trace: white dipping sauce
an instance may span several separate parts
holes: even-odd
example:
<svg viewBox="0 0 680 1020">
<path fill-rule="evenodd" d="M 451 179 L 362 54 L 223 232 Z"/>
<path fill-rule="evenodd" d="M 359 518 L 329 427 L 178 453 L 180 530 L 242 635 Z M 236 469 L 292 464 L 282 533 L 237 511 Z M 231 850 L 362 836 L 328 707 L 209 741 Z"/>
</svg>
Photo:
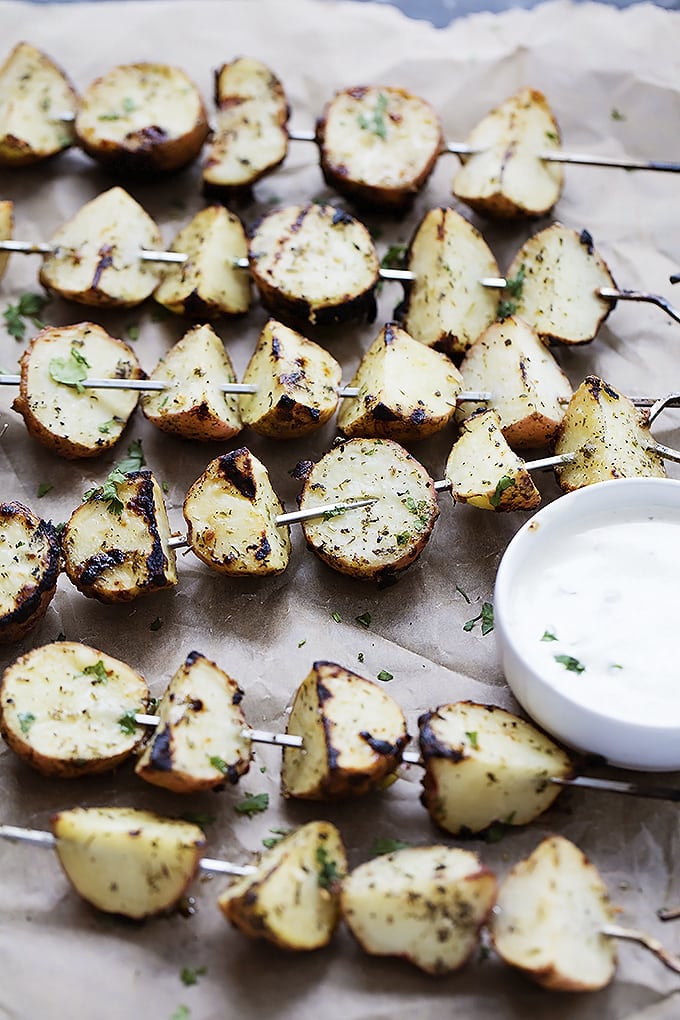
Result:
<svg viewBox="0 0 680 1020">
<path fill-rule="evenodd" d="M 530 551 L 515 574 L 507 622 L 518 651 L 551 686 L 600 713 L 642 725 L 680 725 L 680 515 L 666 507 L 635 507 L 590 515 L 573 526 L 566 524 L 545 541 L 537 534 L 536 548 Z"/>
</svg>

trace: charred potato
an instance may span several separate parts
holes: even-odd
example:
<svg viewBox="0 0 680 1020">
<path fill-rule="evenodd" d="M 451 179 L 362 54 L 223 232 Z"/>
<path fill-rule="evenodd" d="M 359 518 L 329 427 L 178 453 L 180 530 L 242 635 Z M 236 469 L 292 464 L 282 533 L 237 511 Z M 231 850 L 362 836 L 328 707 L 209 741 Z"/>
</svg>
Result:
<svg viewBox="0 0 680 1020">
<path fill-rule="evenodd" d="M 135 767 L 136 774 L 150 783 L 180 793 L 194 793 L 222 786 L 227 781 L 234 783 L 249 770 L 250 758 L 250 741 L 242 733 L 248 726 L 240 706 L 243 694 L 237 683 L 213 662 L 197 652 L 191 652 L 184 663 L 173 676 L 158 706 L 159 721 Z"/>
<path fill-rule="evenodd" d="M 495 901 L 497 884 L 494 874 L 483 866 L 476 854 L 462 849 L 436 845 L 402 849 L 366 862 L 352 871 L 343 882 L 341 898 L 342 917 L 361 946 L 370 955 L 401 957 L 429 974 L 440 975 L 456 970 L 463 966 L 479 946 L 479 931 L 487 920 Z"/>
<path fill-rule="evenodd" d="M 494 947 L 506 964 L 518 968 L 544 988 L 562 991 L 596 991 L 606 986 L 614 976 L 617 961 L 616 940 L 605 934 L 603 929 L 614 922 L 616 912 L 610 902 L 606 887 L 596 868 L 576 846 L 562 836 L 551 836 L 541 842 L 530 856 L 516 865 L 500 887 L 497 905 L 490 926 Z"/>
<path fill-rule="evenodd" d="M 457 397 L 462 385 L 461 375 L 446 356 L 419 343 L 396 324 L 389 323 L 382 330 L 363 358 L 349 386 L 358 388 L 358 396 L 343 399 L 338 416 L 338 430 L 347 437 L 387 437 L 403 443 L 423 439 L 444 428 L 454 415 Z"/>
<path fill-rule="evenodd" d="M 239 402 L 243 423 L 263 435 L 273 438 L 295 438 L 307 435 L 324 425 L 332 416 L 338 404 L 338 389 L 341 383 L 341 366 L 326 350 L 294 330 L 270 318 L 261 332 L 257 345 L 243 376 L 243 382 L 256 385 L 256 393 L 242 395 Z"/>
<path fill-rule="evenodd" d="M 18 642 L 43 618 L 54 595 L 60 570 L 60 543 L 53 525 L 34 514 L 29 508 L 18 502 L 0 503 L 0 644 Z"/>
<path fill-rule="evenodd" d="M 218 898 L 218 906 L 233 925 L 249 937 L 263 939 L 287 950 L 301 951 L 318 949 L 328 944 L 338 921 L 340 882 L 347 869 L 345 850 L 338 830 L 331 822 L 312 821 L 286 836 L 276 845 L 263 853 L 254 873 L 238 879 Z"/>
<path fill-rule="evenodd" d="M 442 706 L 421 716 L 419 720 L 421 754 L 424 766 L 422 801 L 436 824 L 454 836 L 481 832 L 498 822 L 514 826 L 526 824 L 548 809 L 559 794 L 560 786 L 550 782 L 551 777 L 569 777 L 572 773 L 571 761 L 561 748 L 531 724 L 499 707 L 461 702 Z"/>
<path fill-rule="evenodd" d="M 181 899 L 199 868 L 201 852 L 207 840 L 199 826 L 180 820 L 163 818 L 151 812 L 122 807 L 78 808 L 59 812 L 52 817 L 51 824 L 56 841 L 55 849 L 66 876 L 80 895 L 99 910 L 140 920 L 169 910 Z"/>
<path fill-rule="evenodd" d="M 209 325 L 192 327 L 160 360 L 149 378 L 167 383 L 165 391 L 145 393 L 140 404 L 146 418 L 163 431 L 191 439 L 204 441 L 227 440 L 238 434 L 242 429 L 237 396 L 224 392 L 223 386 L 237 381 L 231 360 L 220 339 Z"/>
<path fill-rule="evenodd" d="M 134 471 L 124 475 L 114 471 L 105 486 L 91 490 L 85 496 L 85 502 L 73 512 L 62 533 L 64 568 L 70 580 L 83 594 L 104 603 L 126 602 L 177 584 L 175 552 L 169 545 L 170 529 L 161 488 L 149 470 Z"/>
<path fill-rule="evenodd" d="M 73 126 L 64 118 L 76 112 L 78 95 L 67 76 L 45 53 L 28 43 L 19 42 L 0 68 L 0 166 L 26 166 L 45 160 L 74 144 L 75 134 Z"/>
<path fill-rule="evenodd" d="M 20 361 L 20 389 L 11 407 L 23 417 L 28 433 L 44 446 L 67 459 L 94 457 L 114 446 L 120 438 L 137 404 L 139 394 L 134 390 L 89 388 L 81 385 L 85 378 L 140 379 L 145 377 L 135 354 L 127 344 L 110 336 L 102 327 L 90 322 L 82 322 L 71 326 L 46 327 L 31 341 Z"/>
<path fill-rule="evenodd" d="M 146 711 L 149 692 L 144 679 L 126 664 L 96 649 L 73 642 L 56 642 L 33 650 L 18 659 L 6 669 L 0 683 L 0 732 L 10 748 L 43 775 L 69 778 L 111 770 L 131 754 L 140 742 L 142 736 L 132 721 L 135 714 Z"/>
<path fill-rule="evenodd" d="M 284 747 L 281 775 L 283 796 L 317 800 L 361 795 L 379 787 L 383 779 L 397 768 L 409 739 L 403 712 L 393 699 L 374 683 L 334 663 L 316 662 L 296 693 L 286 732 L 303 737 L 303 749 Z"/>
<path fill-rule="evenodd" d="M 83 94 L 75 122 L 75 130 L 81 147 L 94 159 L 117 175 L 151 176 L 179 169 L 197 157 L 209 132 L 206 111 L 200 93 L 191 79 L 179 68 L 157 63 L 139 63 L 115 67 L 92 83 Z"/>
<path fill-rule="evenodd" d="M 182 509 L 188 526 L 188 541 L 194 553 L 209 566 L 220 572 L 235 576 L 263 576 L 280 573 L 287 568 L 291 547 L 288 528 L 276 526 L 276 518 L 284 509 L 272 487 L 266 467 L 244 447 L 213 460 L 188 491 Z"/>
<path fill-rule="evenodd" d="M 324 178 L 331 187 L 356 202 L 391 211 L 403 212 L 410 206 L 432 171 L 443 146 L 441 125 L 437 115 L 429 103 L 405 89 L 383 86 L 360 86 L 339 91 L 326 106 L 316 129 L 316 136 L 320 149 L 320 163 Z"/>
</svg>

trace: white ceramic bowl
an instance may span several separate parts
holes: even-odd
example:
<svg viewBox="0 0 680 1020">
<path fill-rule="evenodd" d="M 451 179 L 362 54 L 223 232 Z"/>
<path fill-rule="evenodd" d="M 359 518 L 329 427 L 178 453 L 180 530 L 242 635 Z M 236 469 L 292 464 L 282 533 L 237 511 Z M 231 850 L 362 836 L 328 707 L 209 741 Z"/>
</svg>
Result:
<svg viewBox="0 0 680 1020">
<path fill-rule="evenodd" d="M 631 769 L 668 771 L 680 769 L 680 480 L 633 478 L 601 483 L 564 495 L 535 514 L 512 539 L 499 566 L 495 588 L 495 625 L 508 684 L 525 711 L 547 731 L 572 748 L 604 756 L 611 764 Z"/>
</svg>

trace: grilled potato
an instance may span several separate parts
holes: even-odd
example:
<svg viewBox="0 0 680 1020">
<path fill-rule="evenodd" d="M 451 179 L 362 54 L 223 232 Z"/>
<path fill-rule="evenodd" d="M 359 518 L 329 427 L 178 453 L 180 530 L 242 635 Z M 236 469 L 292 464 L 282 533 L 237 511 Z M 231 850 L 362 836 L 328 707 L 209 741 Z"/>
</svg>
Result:
<svg viewBox="0 0 680 1020">
<path fill-rule="evenodd" d="M 262 63 L 251 58 L 239 58 L 230 63 L 224 64 L 215 72 L 215 101 L 218 108 L 213 133 L 209 143 L 203 168 L 203 184 L 205 193 L 222 198 L 248 191 L 255 182 L 281 164 L 287 155 L 288 143 L 287 125 L 288 117 L 288 105 L 282 84 L 273 72 Z"/>
<path fill-rule="evenodd" d="M 0 166 L 27 166 L 44 160 L 75 144 L 74 126 L 67 120 L 69 114 L 75 114 L 78 102 L 78 95 L 69 79 L 47 54 L 26 42 L 19 42 L 0 68 Z"/>
<path fill-rule="evenodd" d="M 408 567 L 424 549 L 439 513 L 435 485 L 425 470 L 407 451 L 392 440 L 356 438 L 337 444 L 310 469 L 300 497 L 300 507 L 304 509 L 330 502 L 376 498 L 372 505 L 306 521 L 302 525 L 308 546 L 325 562 L 334 569 L 351 576 L 381 581 Z"/>
<path fill-rule="evenodd" d="M 307 435 L 324 425 L 332 416 L 338 404 L 338 388 L 341 383 L 341 367 L 328 351 L 281 323 L 270 319 L 263 328 L 253 355 L 244 373 L 243 381 L 257 386 L 257 393 L 241 395 L 239 402 L 243 423 L 263 435 L 273 438 L 295 438 Z"/>
<path fill-rule="evenodd" d="M 197 157 L 209 132 L 207 116 L 201 95 L 192 80 L 179 68 L 157 63 L 139 63 L 115 67 L 92 83 L 83 93 L 75 122 L 75 130 L 81 147 L 93 158 L 115 174 L 142 176 L 151 176 L 179 169 Z"/>
<path fill-rule="evenodd" d="M 188 526 L 188 541 L 194 553 L 206 564 L 219 572 L 235 576 L 262 576 L 281 573 L 287 568 L 291 547 L 288 528 L 276 526 L 276 516 L 283 512 L 283 507 L 272 487 L 266 467 L 244 447 L 214 459 L 187 492 L 182 510 Z"/>
<path fill-rule="evenodd" d="M 114 187 L 87 203 L 51 237 L 54 252 L 44 258 L 39 276 L 42 285 L 68 299 L 82 304 L 105 307 L 134 307 L 150 296 L 159 281 L 160 270 L 156 264 L 140 258 L 140 249 L 161 249 L 162 239 L 158 226 L 137 202 L 122 188 Z"/>
<path fill-rule="evenodd" d="M 43 328 L 30 343 L 20 360 L 20 389 L 11 407 L 24 418 L 29 434 L 48 449 L 68 459 L 94 457 L 114 446 L 120 438 L 137 404 L 138 392 L 131 390 L 82 387 L 85 378 L 144 379 L 145 375 L 132 349 L 121 340 L 113 338 L 100 326 L 90 322 L 82 322 L 68 326 Z"/>
<path fill-rule="evenodd" d="M 327 325 L 355 318 L 373 319 L 375 312 L 375 288 L 379 273 L 379 262 L 373 242 L 366 227 L 347 213 L 328 205 L 309 204 L 273 210 L 254 225 L 250 241 L 250 264 L 253 278 L 265 305 L 273 315 L 296 322 Z"/>
<path fill-rule="evenodd" d="M 13 239 L 14 221 L 14 206 L 12 201 L 4 200 L 0 202 L 0 241 L 9 240 Z M 0 281 L 6 272 L 9 259 L 9 253 L 0 252 Z"/>
<path fill-rule="evenodd" d="M 122 807 L 76 808 L 59 812 L 52 817 L 51 824 L 56 841 L 56 851 L 65 874 L 76 890 L 83 898 L 100 910 L 140 920 L 169 910 L 181 899 L 199 868 L 201 851 L 206 843 L 204 832 L 194 823 L 161 817 L 151 812 Z"/>
<path fill-rule="evenodd" d="M 342 916 L 362 948 L 371 955 L 400 957 L 432 975 L 441 975 L 461 968 L 478 947 L 480 930 L 488 918 L 495 901 L 497 884 L 494 874 L 483 866 L 476 854 L 462 849 L 436 845 L 402 849 L 373 859 L 354 869 L 343 882 L 341 897 Z"/>
<path fill-rule="evenodd" d="M 134 770 L 143 780 L 179 793 L 193 793 L 221 786 L 227 781 L 234 784 L 248 771 L 251 757 L 250 742 L 243 734 L 247 724 L 240 706 L 243 694 L 237 683 L 214 663 L 194 650 L 173 676 L 158 706 L 159 722 Z"/>
<path fill-rule="evenodd" d="M 615 939 L 604 934 L 603 929 L 615 920 L 615 910 L 610 903 L 606 887 L 596 868 L 574 844 L 560 836 L 552 836 L 543 840 L 530 856 L 516 864 L 499 889 L 497 908 L 492 917 L 490 928 L 495 949 L 506 963 L 521 970 L 540 985 L 549 989 L 565 991 L 595 991 L 606 986 L 614 975 L 617 959 Z"/>
<path fill-rule="evenodd" d="M 311 671 L 297 690 L 287 727 L 287 733 L 303 736 L 303 749 L 284 747 L 280 786 L 285 797 L 317 800 L 359 796 L 379 787 L 384 777 L 396 769 L 409 739 L 403 712 L 393 699 L 374 683 L 334 663 L 315 662 Z"/>
<path fill-rule="evenodd" d="M 511 450 L 501 430 L 499 417 L 494 409 L 474 413 L 462 423 L 460 436 L 452 448 L 446 464 L 445 477 L 450 483 L 454 501 L 469 503 L 479 508 L 494 511 L 532 510 L 541 503 L 541 497 L 523 460 Z"/>
<path fill-rule="evenodd" d="M 339 911 L 339 886 L 347 868 L 345 850 L 338 830 L 331 822 L 311 821 L 285 837 L 276 845 L 262 854 L 255 873 L 235 880 L 218 899 L 218 906 L 235 927 L 250 937 L 264 939 L 284 949 L 300 951 L 317 949 L 328 944 L 338 921 Z"/>
<path fill-rule="evenodd" d="M 467 137 L 466 142 L 477 153 L 471 156 L 460 156 L 463 166 L 455 176 L 452 187 L 453 194 L 480 214 L 503 219 L 538 216 L 547 214 L 559 199 L 563 183 L 563 172 L 560 165 L 540 159 L 539 153 L 559 149 L 561 139 L 558 125 L 544 95 L 535 89 L 525 88 L 486 115 Z"/>
<path fill-rule="evenodd" d="M 429 103 L 404 89 L 385 86 L 358 86 L 338 92 L 326 106 L 316 128 L 316 135 L 320 150 L 320 163 L 324 178 L 331 187 L 354 201 L 390 211 L 403 212 L 410 206 L 432 171 L 443 146 L 441 125 L 437 115 Z"/>
<path fill-rule="evenodd" d="M 422 801 L 436 824 L 454 836 L 482 832 L 495 823 L 517 826 L 528 823 L 550 807 L 560 792 L 560 787 L 550 782 L 551 777 L 569 777 L 572 773 L 571 761 L 560 747 L 529 723 L 499 707 L 460 702 L 441 706 L 422 715 L 419 720 L 421 754 L 424 766 Z"/>
<path fill-rule="evenodd" d="M 425 214 L 410 243 L 407 268 L 416 275 L 414 282 L 406 284 L 402 324 L 410 335 L 427 346 L 436 348 L 450 355 L 461 355 L 496 318 L 497 294 L 493 289 L 482 287 L 481 278 L 499 276 L 499 270 L 495 258 L 478 230 L 456 211 L 449 208 L 435 208 Z"/>
<path fill-rule="evenodd" d="M 505 439 L 515 449 L 533 448 L 551 444 L 564 414 L 564 406 L 573 394 L 569 380 L 531 326 L 515 316 L 509 316 L 502 321 L 491 324 L 468 349 L 460 366 L 464 390 L 492 392 L 491 405 L 498 414 Z M 460 424 L 469 414 L 475 404 L 465 403 L 457 409 L 456 418 Z"/>
<path fill-rule="evenodd" d="M 343 399 L 338 416 L 338 430 L 347 437 L 387 437 L 400 442 L 411 442 L 425 438 L 444 428 L 454 415 L 457 395 L 461 389 L 462 377 L 446 356 L 419 343 L 395 323 L 387 323 L 364 356 L 350 384 L 359 390 L 358 396 Z"/>
<path fill-rule="evenodd" d="M 235 260 L 247 257 L 247 241 L 244 229 L 238 217 L 222 206 L 211 206 L 200 211 L 176 236 L 171 246 L 171 250 L 185 253 L 189 257 L 182 264 L 171 264 L 164 269 L 161 281 L 154 292 L 154 300 L 174 313 L 198 320 L 213 319 L 221 315 L 238 316 L 246 313 L 250 306 L 250 281 L 247 271 L 235 266 Z"/>
<path fill-rule="evenodd" d="M 91 490 L 85 495 L 86 502 L 76 509 L 65 526 L 62 535 L 64 568 L 70 580 L 83 594 L 104 603 L 123 602 L 177 585 L 175 552 L 169 545 L 170 529 L 161 488 L 149 470 L 133 471 L 117 479 L 115 469 L 104 487 Z"/>
<path fill-rule="evenodd" d="M 144 679 L 126 664 L 96 649 L 74 642 L 56 642 L 35 649 L 20 657 L 6 669 L 0 683 L 0 732 L 12 750 L 43 775 L 69 778 L 111 770 L 131 754 L 140 742 L 142 733 L 134 726 L 134 714 L 146 712 L 149 693 Z"/>
<path fill-rule="evenodd" d="M 236 382 L 236 377 L 231 360 L 220 339 L 208 324 L 191 328 L 160 360 L 149 378 L 167 383 L 166 390 L 144 393 L 141 402 L 142 410 L 146 418 L 163 431 L 200 441 L 227 440 L 238 434 L 242 428 L 237 395 L 223 392 L 223 385 Z"/>
<path fill-rule="evenodd" d="M 0 644 L 15 642 L 23 638 L 44 616 L 55 593 L 60 567 L 60 543 L 54 526 L 36 515 L 27 507 L 18 502 L 0 502 Z"/>
<path fill-rule="evenodd" d="M 575 345 L 591 342 L 614 306 L 613 302 L 598 295 L 600 288 L 616 288 L 615 282 L 606 264 L 595 249 L 591 235 L 585 229 L 579 233 L 557 222 L 530 238 L 519 250 L 507 271 L 506 278 L 511 281 L 521 280 L 521 287 L 513 286 L 514 294 L 510 293 L 517 315 L 531 324 L 543 340 Z"/>
</svg>

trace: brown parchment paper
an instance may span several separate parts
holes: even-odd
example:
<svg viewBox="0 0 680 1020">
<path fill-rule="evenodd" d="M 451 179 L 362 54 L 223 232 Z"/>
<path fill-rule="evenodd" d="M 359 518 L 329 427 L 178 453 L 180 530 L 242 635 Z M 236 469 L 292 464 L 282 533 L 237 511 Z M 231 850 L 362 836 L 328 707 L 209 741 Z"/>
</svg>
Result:
<svg viewBox="0 0 680 1020">
<path fill-rule="evenodd" d="M 309 129 L 335 88 L 366 83 L 402 85 L 429 99 L 442 116 L 446 138 L 460 139 L 487 110 L 525 84 L 545 90 L 561 125 L 566 149 L 680 160 L 680 16 L 643 4 L 621 12 L 603 5 L 559 2 L 496 16 L 483 13 L 439 31 L 378 5 L 307 0 L 191 0 L 37 5 L 0 0 L 0 41 L 4 53 L 22 38 L 42 47 L 68 71 L 79 90 L 114 64 L 147 59 L 175 63 L 190 73 L 211 103 L 213 68 L 239 54 L 257 56 L 276 70 L 287 90 L 294 128 Z M 226 925 L 214 902 L 227 879 L 196 880 L 191 890 L 196 912 L 137 925 L 97 914 L 75 896 L 50 852 L 5 843 L 0 848 L 0 1017 L 7 1018 L 115 1018 L 137 1016 L 167 1020 L 183 1005 L 192 1019 L 276 1017 L 391 1018 L 435 1015 L 485 1018 L 551 1016 L 558 1020 L 680 1016 L 680 980 L 637 947 L 622 945 L 616 980 L 599 995 L 571 996 L 540 991 L 491 956 L 443 979 L 430 979 L 404 962 L 366 958 L 342 929 L 325 951 L 295 957 L 247 940 Z M 297 530 L 291 566 L 282 577 L 262 582 L 223 580 L 190 555 L 180 556 L 178 589 L 121 607 L 102 606 L 80 596 L 64 579 L 44 621 L 22 644 L 1 650 L 0 665 L 62 633 L 116 655 L 141 670 L 157 695 L 188 652 L 196 648 L 217 661 L 245 687 L 245 711 L 252 726 L 282 727 L 292 694 L 316 659 L 332 659 L 373 678 L 384 669 L 395 675 L 387 688 L 407 712 L 412 733 L 420 711 L 463 696 L 511 707 L 493 637 L 461 629 L 492 596 L 495 571 L 503 550 L 525 517 L 485 514 L 443 498 L 436 531 L 419 561 L 394 586 L 381 591 L 331 572 L 307 552 Z M 207 829 L 209 855 L 246 863 L 271 828 L 325 816 L 340 825 L 353 865 L 365 860 L 375 836 L 393 836 L 421 845 L 441 839 L 418 800 L 418 769 L 375 798 L 340 805 L 283 803 L 278 793 L 279 751 L 259 747 L 250 773 L 235 790 L 185 799 L 136 781 L 131 766 L 92 781 L 49 782 L 33 773 L 3 747 L 0 751 L 0 820 L 43 828 L 54 810 L 80 804 L 137 805 L 176 815 L 188 810 L 216 816 Z M 548 814 L 496 844 L 468 843 L 501 876 L 548 832 L 561 832 L 581 846 L 605 875 L 624 924 L 645 928 L 680 950 L 679 930 L 655 920 L 656 908 L 679 899 L 677 811 L 669 804 L 577 791 L 563 793 Z M 572 227 L 589 229 L 619 284 L 674 295 L 667 276 L 680 268 L 678 181 L 669 175 L 571 167 L 555 216 Z M 167 485 L 171 524 L 182 531 L 181 503 L 188 487 L 223 446 L 184 443 L 150 428 L 139 412 L 115 454 L 84 463 L 63 462 L 29 440 L 6 387 L 0 395 L 0 417 L 10 423 L 0 447 L 0 497 L 22 500 L 45 517 L 64 521 L 90 485 L 99 484 L 132 439 L 142 438 L 148 464 Z M 658 394 L 680 385 L 680 327 L 651 306 L 619 305 L 591 347 L 557 353 L 574 384 L 594 370 L 625 392 Z M 41 240 L 112 181 L 83 156 L 73 151 L 40 168 L 1 174 L 0 197 L 16 201 L 16 237 Z M 136 349 L 147 372 L 188 325 L 173 316 L 157 322 L 152 304 L 126 313 L 98 313 L 53 299 L 43 318 L 54 324 L 93 318 L 124 339 L 138 325 Z M 273 203 L 333 196 L 323 184 L 313 146 L 295 142 L 283 167 L 256 186 L 254 203 L 236 209 L 247 224 Z M 203 205 L 196 166 L 167 181 L 129 188 L 161 225 L 166 242 Z M 268 465 L 275 487 L 292 509 L 299 486 L 288 473 L 299 459 L 318 457 L 333 441 L 333 424 L 306 441 L 277 444 L 247 432 L 231 445 L 246 443 Z M 457 160 L 444 156 L 408 218 L 399 222 L 364 215 L 383 253 L 391 241 L 404 242 L 428 207 L 448 203 Z M 397 284 L 383 286 L 376 324 L 334 331 L 321 337 L 343 364 L 345 380 L 401 296 Z M 245 321 L 217 325 L 240 374 L 267 313 L 256 303 Z M 525 238 L 547 223 L 494 226 L 475 218 L 504 266 Z M 14 257 L 0 289 L 1 307 L 37 286 L 38 259 Z M 451 430 L 412 449 L 435 477 L 440 477 L 453 434 Z M 268 811 L 248 821 L 233 811 L 245 791 L 270 794 Z M 0 365 L 13 372 L 22 348 L 0 324 Z M 662 443 L 680 444 L 679 418 L 669 413 L 655 431 Z M 179 979 L 182 967 L 208 968 L 192 988 Z M 551 475 L 539 480 L 547 500 L 559 494 Z M 654 627 L 653 591 L 640 604 Z M 355 619 L 370 612 L 368 630 Z M 39 500 L 39 483 L 53 487 Z"/>
</svg>

